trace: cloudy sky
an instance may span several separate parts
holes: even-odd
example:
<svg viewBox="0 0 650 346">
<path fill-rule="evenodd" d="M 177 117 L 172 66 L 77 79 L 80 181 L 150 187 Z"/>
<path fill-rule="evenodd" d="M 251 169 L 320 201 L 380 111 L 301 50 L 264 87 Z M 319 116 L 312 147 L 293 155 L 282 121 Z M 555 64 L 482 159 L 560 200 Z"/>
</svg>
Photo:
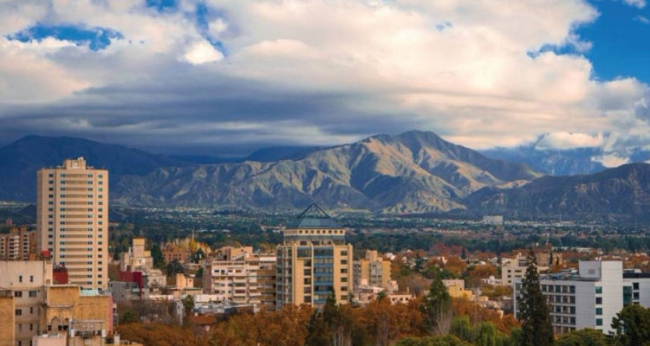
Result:
<svg viewBox="0 0 650 346">
<path fill-rule="evenodd" d="M 77 136 L 161 152 L 188 152 L 219 155 L 234 154 L 264 145 L 322 145 L 346 143 L 379 133 L 395 134 L 413 129 L 434 131 L 450 141 L 478 149 L 499 146 L 514 146 L 535 141 L 548 148 L 603 147 L 610 152 L 650 146 L 650 9 L 645 0 L 383 0 L 249 0 L 0 0 L 0 142 L 9 142 L 28 134 Z"/>
</svg>

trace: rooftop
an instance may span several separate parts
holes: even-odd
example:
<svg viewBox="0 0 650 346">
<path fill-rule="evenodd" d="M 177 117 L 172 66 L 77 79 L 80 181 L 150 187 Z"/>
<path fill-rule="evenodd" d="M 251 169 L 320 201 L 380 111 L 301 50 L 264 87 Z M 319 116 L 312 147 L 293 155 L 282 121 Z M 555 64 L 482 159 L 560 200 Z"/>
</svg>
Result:
<svg viewBox="0 0 650 346">
<path fill-rule="evenodd" d="M 343 228 L 321 208 L 316 204 L 312 204 L 296 218 L 290 221 L 286 228 L 291 229 L 338 229 Z"/>
</svg>

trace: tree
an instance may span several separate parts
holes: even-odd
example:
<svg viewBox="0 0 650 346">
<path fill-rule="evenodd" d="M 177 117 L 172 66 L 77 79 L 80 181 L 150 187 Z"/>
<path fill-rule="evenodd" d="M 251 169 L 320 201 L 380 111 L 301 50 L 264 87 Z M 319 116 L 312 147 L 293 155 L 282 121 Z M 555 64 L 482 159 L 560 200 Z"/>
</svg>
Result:
<svg viewBox="0 0 650 346">
<path fill-rule="evenodd" d="M 159 245 L 155 244 L 151 247 L 151 255 L 153 259 L 154 265 L 154 267 L 158 268 L 162 268 L 164 265 L 164 258 L 163 254 Z"/>
<path fill-rule="evenodd" d="M 182 265 L 178 260 L 175 260 L 166 265 L 166 272 L 167 276 L 173 276 L 178 273 L 184 273 L 184 269 Z"/>
<path fill-rule="evenodd" d="M 125 311 L 120 319 L 120 323 L 123 324 L 133 323 L 138 322 L 138 317 L 131 309 Z"/>
<path fill-rule="evenodd" d="M 618 345 L 626 346 L 637 345 L 650 345 L 650 310 L 640 306 L 632 304 L 624 307 L 622 311 L 618 313 L 612 321 L 612 328 L 616 330 L 614 338 L 617 342 Z"/>
<path fill-rule="evenodd" d="M 452 316 L 451 303 L 451 298 L 447 290 L 447 289 L 439 275 L 434 275 L 428 294 L 423 297 L 423 303 L 422 307 L 425 318 L 425 321 L 430 332 L 436 334 L 445 334 L 448 332 L 450 325 Z"/>
<path fill-rule="evenodd" d="M 556 341 L 554 345 L 557 346 L 606 346 L 610 345 L 610 344 L 606 336 L 600 331 L 593 329 L 585 328 L 560 335 Z"/>
<path fill-rule="evenodd" d="M 182 298 L 182 302 L 184 310 L 186 316 L 190 316 L 191 315 L 195 305 L 194 297 L 192 295 L 188 294 Z"/>
<path fill-rule="evenodd" d="M 528 265 L 526 271 L 519 296 L 519 318 L 522 324 L 522 331 L 521 346 L 544 346 L 553 344 L 553 333 L 548 304 L 541 290 L 539 279 L 539 274 L 537 268 L 537 260 L 534 252 L 531 247 L 528 252 L 527 261 Z"/>
</svg>

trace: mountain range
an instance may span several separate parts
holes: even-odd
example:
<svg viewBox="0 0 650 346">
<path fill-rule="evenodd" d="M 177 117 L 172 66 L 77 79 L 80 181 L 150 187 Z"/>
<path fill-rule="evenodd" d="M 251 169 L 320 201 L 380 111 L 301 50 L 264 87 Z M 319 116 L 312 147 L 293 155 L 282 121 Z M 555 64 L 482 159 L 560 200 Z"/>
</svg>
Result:
<svg viewBox="0 0 650 346">
<path fill-rule="evenodd" d="M 650 166 L 646 164 L 633 164 L 603 171 L 604 167 L 593 166 L 592 152 L 555 153 L 555 159 L 544 161 L 550 155 L 532 152 L 527 155 L 511 150 L 506 156 L 515 162 L 492 158 L 471 149 L 448 142 L 431 132 L 411 131 L 396 136 L 376 135 L 354 143 L 332 147 L 274 147 L 262 149 L 241 160 L 193 156 L 165 156 L 112 144 L 104 144 L 79 138 L 27 136 L 0 149 L 0 200 L 35 201 L 36 170 L 43 167 L 60 165 L 64 158 L 85 157 L 91 166 L 109 168 L 112 203 L 126 206 L 197 207 L 224 209 L 275 211 L 299 210 L 314 202 L 330 210 L 345 211 L 368 211 L 382 213 L 434 213 L 459 212 L 471 215 L 498 214 L 527 219 L 558 218 L 638 220 L 650 204 Z M 547 176 L 551 162 L 556 163 L 551 173 L 564 174 L 578 170 L 601 171 L 594 174 L 574 176 Z"/>
</svg>

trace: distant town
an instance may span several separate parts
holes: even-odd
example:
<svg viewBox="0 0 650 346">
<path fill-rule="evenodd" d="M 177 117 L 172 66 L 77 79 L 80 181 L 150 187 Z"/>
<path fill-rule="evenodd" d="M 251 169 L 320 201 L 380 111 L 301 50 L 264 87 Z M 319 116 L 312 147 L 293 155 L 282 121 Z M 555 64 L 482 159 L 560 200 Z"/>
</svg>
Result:
<svg viewBox="0 0 650 346">
<path fill-rule="evenodd" d="M 38 170 L 36 210 L 21 203 L 5 202 L 0 205 L 0 331 L 0 345 L 399 345 L 527 345 L 532 335 L 549 327 L 550 344 L 534 339 L 533 345 L 587 345 L 585 340 L 598 340 L 588 345 L 639 345 L 650 337 L 632 334 L 639 328 L 649 331 L 650 325 L 629 326 L 650 313 L 650 235 L 649 230 L 603 223 L 545 222 L 507 220 L 501 215 L 485 215 L 481 220 L 441 219 L 426 215 L 378 216 L 363 214 L 332 214 L 314 203 L 295 215 L 218 211 L 196 208 L 131 208 L 109 205 L 108 170 L 93 168 L 81 157 Z M 530 319 L 531 310 L 548 317 L 540 323 Z M 543 299 L 538 307 L 531 297 L 538 292 Z"/>
</svg>

